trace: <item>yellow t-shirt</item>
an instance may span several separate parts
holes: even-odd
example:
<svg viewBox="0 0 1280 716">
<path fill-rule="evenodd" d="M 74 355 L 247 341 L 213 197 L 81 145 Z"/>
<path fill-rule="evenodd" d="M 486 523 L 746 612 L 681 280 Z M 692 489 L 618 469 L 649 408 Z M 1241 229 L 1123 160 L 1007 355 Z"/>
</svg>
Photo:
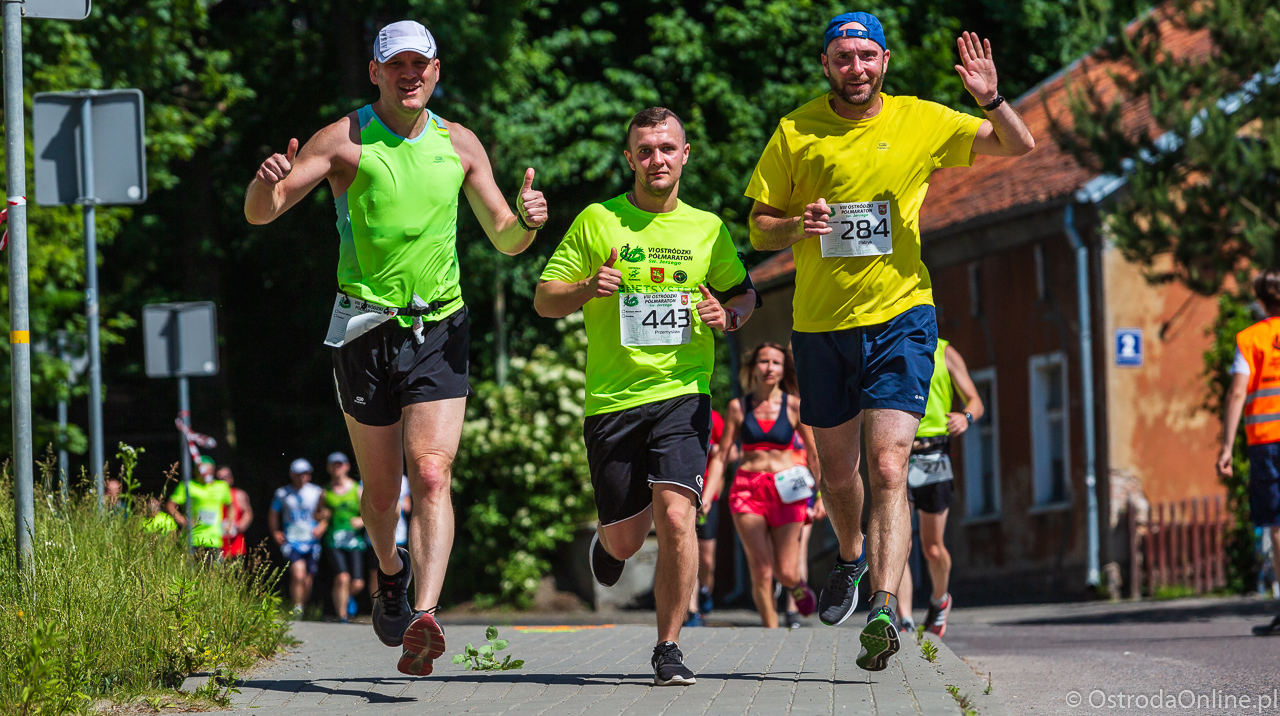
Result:
<svg viewBox="0 0 1280 716">
<path fill-rule="evenodd" d="M 884 323 L 916 305 L 932 305 L 931 281 L 921 258 L 918 217 L 933 169 L 973 164 L 972 143 L 983 120 L 916 97 L 882 95 L 884 107 L 874 118 L 855 121 L 840 117 L 830 106 L 830 93 L 811 101 L 784 117 L 762 154 L 745 193 L 750 198 L 794 216 L 802 215 L 806 205 L 824 197 L 828 205 L 845 202 L 849 207 L 832 216 L 834 231 L 827 236 L 828 248 L 824 250 L 822 237 L 808 237 L 792 245 L 796 269 L 793 308 L 794 330 L 802 332 L 825 332 Z M 857 242 L 863 255 L 839 257 Z"/>
</svg>

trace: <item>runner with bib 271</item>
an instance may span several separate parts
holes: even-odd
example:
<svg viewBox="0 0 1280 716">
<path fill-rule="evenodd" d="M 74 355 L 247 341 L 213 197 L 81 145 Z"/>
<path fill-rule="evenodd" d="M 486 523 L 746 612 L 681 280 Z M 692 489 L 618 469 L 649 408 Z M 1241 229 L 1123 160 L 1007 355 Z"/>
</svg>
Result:
<svg viewBox="0 0 1280 716">
<path fill-rule="evenodd" d="M 637 113 L 628 128 L 625 156 L 635 175 L 633 191 L 586 208 L 575 220 L 542 273 L 534 304 L 540 316 L 561 317 L 583 308 L 588 339 L 584 435 L 600 524 L 588 556 L 595 579 L 606 587 L 618 583 L 627 559 L 637 552 L 655 524 L 659 541 L 654 589 L 659 640 L 652 657 L 655 685 L 688 685 L 696 680 L 677 644 L 688 601 L 697 581 L 698 549 L 695 522 L 703 494 L 711 421 L 709 386 L 714 360 L 713 330 L 736 330 L 756 306 L 756 293 L 722 221 L 714 215 L 678 201 L 679 179 L 690 150 L 680 118 L 660 106 Z"/>
<path fill-rule="evenodd" d="M 363 482 L 360 512 L 377 559 L 377 591 L 373 595 L 373 630 L 385 645 L 402 648 L 398 669 L 407 675 L 428 675 L 445 648 L 443 629 L 433 617 L 452 546 L 455 519 L 450 497 L 451 465 L 457 452 L 468 394 L 469 319 L 461 294 L 456 229 L 460 193 L 464 193 L 489 241 L 504 254 L 515 255 L 528 248 L 547 216 L 544 195 L 532 188 L 534 169 L 527 169 L 514 214 L 496 184 L 485 148 L 471 131 L 426 109 L 441 74 L 435 39 L 420 23 L 405 20 L 380 29 L 368 67 L 369 81 L 378 87 L 378 99 L 319 131 L 299 152 L 297 140 L 262 163 L 245 199 L 245 215 L 254 225 L 272 222 L 326 179 L 335 198 L 339 239 L 338 286 L 325 343 L 333 348 L 334 380 Z M 402 467 L 406 466 L 414 503 L 408 550 L 396 546 Z M 412 610 L 407 591 L 415 578 L 417 582 Z"/>
<path fill-rule="evenodd" d="M 828 22 L 820 62 L 832 90 L 785 116 L 762 154 L 745 194 L 755 200 L 751 215 L 751 241 L 758 250 L 792 249 L 796 268 L 792 340 L 802 400 L 801 421 L 813 427 L 822 469 L 821 491 L 840 544 L 839 558 L 819 597 L 819 618 L 828 625 L 843 623 L 855 609 L 860 578 L 871 568 L 872 611 L 861 636 L 862 650 L 855 663 L 867 670 L 882 670 L 899 647 L 895 595 L 910 544 L 910 516 L 907 506 L 907 461 L 929 390 L 937 333 L 929 274 L 921 262 L 918 216 L 933 169 L 971 165 L 975 154 L 1015 156 L 1030 152 L 1035 142 L 1022 120 L 999 94 L 990 44 L 967 32 L 957 40 L 961 62 L 954 69 L 985 114 L 986 120 L 912 97 L 892 96 L 880 92 L 890 58 L 881 22 L 867 12 L 841 14 Z M 864 548 L 861 526 L 863 491 L 858 471 L 864 429 L 872 507 Z"/>
</svg>

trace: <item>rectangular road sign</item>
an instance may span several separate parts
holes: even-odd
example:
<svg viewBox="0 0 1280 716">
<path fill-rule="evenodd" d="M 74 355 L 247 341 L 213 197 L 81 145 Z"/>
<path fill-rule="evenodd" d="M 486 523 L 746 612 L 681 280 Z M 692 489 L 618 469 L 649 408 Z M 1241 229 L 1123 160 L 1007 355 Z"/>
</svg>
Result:
<svg viewBox="0 0 1280 716">
<path fill-rule="evenodd" d="M 143 309 L 145 371 L 148 377 L 158 378 L 184 376 L 210 376 L 218 373 L 216 306 L 211 302 L 147 304 Z"/>
<path fill-rule="evenodd" d="M 143 97 L 138 89 L 119 90 L 39 93 L 34 96 L 33 111 L 35 194 L 37 203 L 44 206 L 79 204 L 90 198 L 94 204 L 141 204 L 147 197 Z M 94 197 L 84 197 L 84 178 L 81 173 L 83 164 L 82 104 L 86 97 L 91 101 L 91 160 Z"/>
<path fill-rule="evenodd" d="M 1124 367 L 1138 367 L 1143 365 L 1143 331 L 1139 328 L 1116 328 L 1115 333 L 1116 365 Z"/>
<path fill-rule="evenodd" d="M 88 17 L 91 7 L 91 0 L 25 0 L 22 4 L 22 13 L 25 18 L 35 18 L 73 20 L 81 20 Z"/>
</svg>

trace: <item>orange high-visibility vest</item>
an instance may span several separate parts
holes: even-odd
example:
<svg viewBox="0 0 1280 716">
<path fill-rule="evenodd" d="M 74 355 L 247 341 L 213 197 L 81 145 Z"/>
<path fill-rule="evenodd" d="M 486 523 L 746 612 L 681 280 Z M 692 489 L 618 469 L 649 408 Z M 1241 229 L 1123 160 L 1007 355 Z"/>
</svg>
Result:
<svg viewBox="0 0 1280 716">
<path fill-rule="evenodd" d="M 1256 445 L 1280 441 L 1280 318 L 1272 317 L 1253 325 L 1237 334 L 1237 346 L 1250 367 L 1248 390 L 1244 410 L 1244 421 L 1248 445 Z"/>
</svg>

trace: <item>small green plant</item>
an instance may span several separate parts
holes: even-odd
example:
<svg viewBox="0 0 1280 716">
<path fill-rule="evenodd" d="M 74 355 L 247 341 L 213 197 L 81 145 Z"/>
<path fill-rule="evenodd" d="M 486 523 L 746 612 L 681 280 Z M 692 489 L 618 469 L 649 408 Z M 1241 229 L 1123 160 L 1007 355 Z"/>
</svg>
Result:
<svg viewBox="0 0 1280 716">
<path fill-rule="evenodd" d="M 992 692 L 992 676 L 990 671 L 988 677 L 987 684 L 984 690 L 984 695 L 990 695 Z"/>
<path fill-rule="evenodd" d="M 486 671 L 519 669 L 523 667 L 524 661 L 519 659 L 513 660 L 511 654 L 506 655 L 504 660 L 498 661 L 496 653 L 508 648 L 508 640 L 497 638 L 498 630 L 493 626 L 489 626 L 486 631 L 486 639 L 488 643 L 476 648 L 468 641 L 464 653 L 455 655 L 452 659 L 452 663 L 459 665 L 465 665 L 465 669 Z"/>
<path fill-rule="evenodd" d="M 116 456 L 120 463 L 119 475 L 125 495 L 132 496 L 140 486 L 139 482 L 133 477 L 134 470 L 138 462 L 139 455 L 146 451 L 142 448 L 135 448 L 121 441 Z"/>
<path fill-rule="evenodd" d="M 920 643 L 920 649 L 923 658 L 932 663 L 936 662 L 938 654 L 938 648 L 932 641 L 926 640 L 922 640 Z"/>
<path fill-rule="evenodd" d="M 961 694 L 958 686 L 952 685 L 947 685 L 946 688 L 958 704 L 961 710 L 962 716 L 978 716 L 978 712 L 967 694 Z"/>
<path fill-rule="evenodd" d="M 191 695 L 196 698 L 209 701 L 221 708 L 228 708 L 231 704 L 231 694 L 238 694 L 242 692 L 236 685 L 239 680 L 238 674 L 227 666 L 218 666 L 206 682 L 195 690 Z"/>
<path fill-rule="evenodd" d="M 918 643 L 924 641 L 924 634 L 926 630 L 926 626 L 924 624 L 920 624 L 915 627 L 915 636 Z"/>
</svg>

